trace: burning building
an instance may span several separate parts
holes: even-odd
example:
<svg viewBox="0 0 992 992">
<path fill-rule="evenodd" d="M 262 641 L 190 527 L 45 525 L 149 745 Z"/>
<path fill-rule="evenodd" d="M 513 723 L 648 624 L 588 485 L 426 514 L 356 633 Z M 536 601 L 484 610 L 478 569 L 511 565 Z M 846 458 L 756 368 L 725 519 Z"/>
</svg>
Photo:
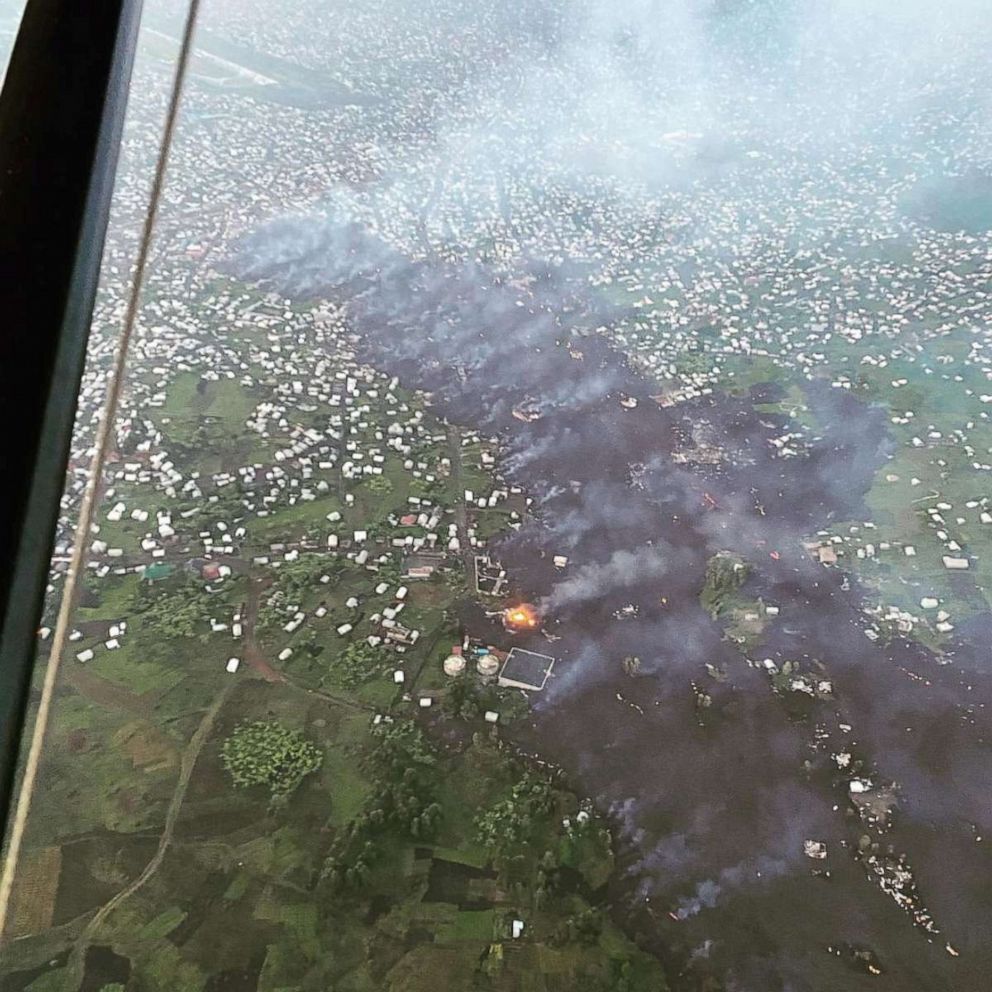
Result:
<svg viewBox="0 0 992 992">
<path fill-rule="evenodd" d="M 534 607 L 526 603 L 522 603 L 505 609 L 502 617 L 504 627 L 511 632 L 522 632 L 536 629 L 539 622 L 539 615 Z"/>
</svg>

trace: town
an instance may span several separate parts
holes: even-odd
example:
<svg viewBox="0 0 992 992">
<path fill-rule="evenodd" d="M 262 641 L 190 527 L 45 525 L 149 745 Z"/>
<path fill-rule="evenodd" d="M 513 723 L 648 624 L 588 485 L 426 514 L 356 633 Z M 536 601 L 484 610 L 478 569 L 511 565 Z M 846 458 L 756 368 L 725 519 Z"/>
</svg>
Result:
<svg viewBox="0 0 992 992">
<path fill-rule="evenodd" d="M 988 123 L 972 108 L 989 85 L 988 24 L 960 8 L 939 38 L 888 2 L 847 20 L 806 9 L 799 25 L 777 20 L 773 4 L 676 13 L 665 35 L 637 6 L 551 0 L 267 6 L 243 0 L 202 11 L 121 403 L 63 666 L 0 982 L 14 992 L 490 989 L 983 991 L 991 960 L 987 799 L 988 639 L 992 614 L 992 368 L 987 287 L 992 251 Z M 47 659 L 130 280 L 181 29 L 172 10 L 146 12 L 39 646 L 39 682 Z"/>
</svg>

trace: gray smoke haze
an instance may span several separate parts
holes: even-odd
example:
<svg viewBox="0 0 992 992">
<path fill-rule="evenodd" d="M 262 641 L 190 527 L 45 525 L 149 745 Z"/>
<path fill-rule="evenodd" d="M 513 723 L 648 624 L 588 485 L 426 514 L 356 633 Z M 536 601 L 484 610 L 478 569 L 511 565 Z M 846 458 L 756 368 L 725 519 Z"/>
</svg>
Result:
<svg viewBox="0 0 992 992">
<path fill-rule="evenodd" d="M 546 33 L 513 32 L 513 46 L 431 107 L 431 140 L 388 144 L 377 149 L 387 181 L 356 189 L 340 186 L 327 200 L 344 215 L 375 225 L 387 239 L 418 255 L 439 241 L 466 254 L 497 238 L 516 259 L 553 245 L 557 255 L 608 266 L 614 252 L 633 258 L 643 232 L 657 230 L 659 219 L 705 254 L 746 255 L 783 220 L 812 242 L 836 229 L 844 199 L 858 198 L 864 221 L 898 228 L 894 202 L 902 186 L 939 165 L 951 173 L 980 147 L 988 154 L 989 88 L 985 53 L 990 31 L 984 3 L 960 0 L 936 8 L 915 0 L 868 0 L 864 2 L 704 2 L 700 0 L 579 0 L 523 7 L 520 23 L 551 23 Z M 971 102 L 958 130 L 935 141 L 931 109 L 949 98 Z M 598 195 L 596 211 L 568 217 L 571 192 L 594 188 Z M 692 187 L 696 206 L 690 214 L 665 192 Z M 625 244 L 614 237 L 620 227 L 630 232 Z"/>
<path fill-rule="evenodd" d="M 608 591 L 612 593 L 628 588 L 639 587 L 642 583 L 663 577 L 678 564 L 672 548 L 645 547 L 634 551 L 622 550 L 615 551 L 606 562 L 586 564 L 577 569 L 574 574 L 557 585 L 548 599 L 542 602 L 542 609 L 557 611 L 563 608 L 601 597 Z"/>
<path fill-rule="evenodd" d="M 694 916 L 703 910 L 715 908 L 720 900 L 725 897 L 728 891 L 748 885 L 758 885 L 772 881 L 785 872 L 787 867 L 784 861 L 767 858 L 759 858 L 754 860 L 730 866 L 721 871 L 717 879 L 706 879 L 697 885 L 692 895 L 680 899 L 676 915 L 682 920 Z"/>
</svg>

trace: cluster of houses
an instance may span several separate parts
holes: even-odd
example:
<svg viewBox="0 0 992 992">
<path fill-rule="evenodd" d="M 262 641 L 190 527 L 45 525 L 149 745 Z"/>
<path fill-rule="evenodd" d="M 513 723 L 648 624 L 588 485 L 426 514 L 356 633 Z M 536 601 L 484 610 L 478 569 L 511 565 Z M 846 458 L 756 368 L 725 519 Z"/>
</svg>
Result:
<svg viewBox="0 0 992 992">
<path fill-rule="evenodd" d="M 488 531 L 519 524 L 526 502 L 518 488 L 501 485 L 494 474 L 495 456 L 488 441 L 471 432 L 448 432 L 426 411 L 422 402 L 405 395 L 397 383 L 356 360 L 343 315 L 324 306 L 294 312 L 274 297 L 247 303 L 230 290 L 189 304 L 208 327 L 237 323 L 244 337 L 215 337 L 206 356 L 185 330 L 174 336 L 163 323 L 153 338 L 138 339 L 134 367 L 141 369 L 147 342 L 157 362 L 150 383 L 137 376 L 127 395 L 87 564 L 97 578 L 134 572 L 151 581 L 164 578 L 180 560 L 211 589 L 234 575 L 296 562 L 303 553 L 339 557 L 369 572 L 370 596 L 383 597 L 390 586 L 376 577 L 382 566 L 399 561 L 406 582 L 428 578 L 447 561 L 463 552 L 486 554 L 478 523 L 489 513 L 499 517 Z M 214 472 L 182 469 L 191 457 L 169 452 L 172 417 L 162 409 L 179 376 L 193 375 L 202 385 L 236 378 L 238 390 L 258 400 L 242 423 L 228 423 L 229 439 L 212 442 L 224 468 Z M 403 621 L 408 585 L 393 590 L 393 602 L 370 614 L 336 623 L 336 635 L 403 652 L 416 645 L 423 631 Z M 289 604 L 283 632 L 291 637 L 307 619 L 322 619 L 327 607 L 320 606 L 311 618 Z M 452 457 L 472 469 L 475 489 L 453 490 Z M 71 549 L 64 537 L 56 549 L 55 580 Z M 230 463 L 253 433 L 249 464 Z M 79 662 L 92 660 L 98 644 L 77 652 Z M 278 660 L 286 661 L 294 651 L 290 645 L 278 650 Z M 229 630 L 226 620 L 214 622 L 212 632 Z M 105 646 L 112 650 L 120 641 L 111 635 Z M 236 672 L 240 659 L 231 658 L 228 668 Z M 239 615 L 232 628 L 237 639 L 241 626 Z M 66 535 L 71 504 L 67 499 Z"/>
<path fill-rule="evenodd" d="M 598 329 L 659 381 L 658 401 L 669 406 L 726 388 L 756 361 L 775 375 L 854 389 L 866 375 L 889 404 L 899 442 L 934 450 L 935 461 L 949 445 L 967 454 L 978 500 L 988 472 L 988 357 L 983 269 L 991 248 L 988 234 L 932 231 L 898 210 L 900 198 L 931 171 L 965 172 L 981 143 L 942 148 L 927 123 L 877 129 L 825 145 L 811 129 L 769 134 L 757 109 L 724 117 L 734 166 L 658 188 L 626 169 L 581 171 L 581 153 L 608 149 L 619 166 L 637 155 L 616 134 L 617 116 L 573 120 L 574 104 L 543 100 L 538 114 L 508 98 L 516 75 L 505 66 L 527 48 L 527 29 L 511 19 L 477 32 L 458 31 L 456 46 L 437 46 L 430 17 L 416 24 L 399 12 L 382 12 L 338 11 L 330 32 L 306 5 L 276 19 L 254 0 L 206 13 L 207 26 L 244 45 L 324 71 L 355 97 L 302 108 L 190 82 L 134 353 L 119 433 L 121 453 L 104 498 L 121 513 L 105 522 L 153 523 L 152 515 L 175 500 L 170 521 L 145 528 L 138 551 L 160 558 L 198 513 L 183 506 L 245 492 L 247 512 L 264 519 L 332 493 L 331 472 L 346 483 L 381 476 L 392 453 L 403 456 L 404 470 L 427 481 L 446 467 L 419 454 L 432 440 L 423 411 L 396 397 L 388 425 L 369 415 L 396 387 L 355 361 L 340 312 L 324 305 L 314 320 L 282 301 L 248 300 L 216 279 L 215 267 L 231 254 L 239 236 L 319 195 L 413 257 L 481 254 L 497 268 L 529 256 L 585 263 L 589 288 L 624 304 L 626 315 Z M 96 318 L 56 556 L 65 558 L 74 506 L 84 484 L 92 433 L 128 285 L 134 232 L 146 206 L 145 170 L 155 155 L 167 75 L 139 61 Z M 219 471 L 182 473 L 162 418 L 173 377 L 184 371 L 261 393 L 245 424 L 268 454 Z M 662 117 L 644 119 L 668 165 L 689 170 L 705 151 L 708 134 L 667 127 Z M 452 156 L 459 139 L 509 119 L 515 137 L 493 158 L 500 182 L 471 154 Z M 899 405 L 920 377 L 907 375 L 907 365 L 959 396 L 961 417 Z M 472 539 L 443 521 L 401 538 L 409 551 L 465 551 Z M 231 551 L 251 536 L 223 520 L 197 532 L 203 554 Z M 944 567 L 964 570 L 983 549 L 977 537 L 968 549 L 947 529 Z M 133 553 L 113 540 L 119 529 L 95 536 L 99 570 Z M 567 93 L 573 67 L 552 62 L 546 83 Z M 786 432 L 774 441 L 784 458 L 801 451 L 800 432 Z M 487 75 L 483 94 L 464 84 L 469 71 Z M 967 341 L 960 355 L 939 346 L 950 335 Z M 322 538 L 343 543 L 351 528 L 328 528 Z M 431 141 L 437 120 L 444 119 L 448 141 Z M 310 415 L 327 405 L 332 417 L 319 426 Z M 913 169 L 886 171 L 891 161 L 912 161 Z M 716 88 L 720 98 L 735 106 L 735 90 Z M 219 168 L 218 150 L 239 167 Z M 473 498 L 499 501 L 496 490 Z"/>
<path fill-rule="evenodd" d="M 982 548 L 987 537 L 982 532 L 992 521 L 988 496 L 966 500 L 959 511 L 937 492 L 915 499 L 914 516 L 921 522 L 915 537 L 907 539 L 881 537 L 878 525 L 870 520 L 848 525 L 839 533 L 822 531 L 806 543 L 807 550 L 823 565 L 854 569 L 871 579 L 880 574 L 895 574 L 906 590 L 902 605 L 892 603 L 868 605 L 865 613 L 901 633 L 910 634 L 917 625 L 925 624 L 939 635 L 948 635 L 955 629 L 947 589 L 955 574 L 971 572 L 977 556 L 969 548 Z M 937 567 L 938 573 L 918 571 L 920 541 L 928 541 L 930 569 Z M 878 629 L 869 625 L 865 634 L 871 639 L 878 639 Z M 884 476 L 887 483 L 900 482 L 899 476 L 890 474 Z M 904 600 L 916 590 L 911 610 Z M 920 485 L 920 479 L 912 478 L 909 485 Z M 965 532 L 968 536 L 968 550 L 963 545 Z"/>
</svg>

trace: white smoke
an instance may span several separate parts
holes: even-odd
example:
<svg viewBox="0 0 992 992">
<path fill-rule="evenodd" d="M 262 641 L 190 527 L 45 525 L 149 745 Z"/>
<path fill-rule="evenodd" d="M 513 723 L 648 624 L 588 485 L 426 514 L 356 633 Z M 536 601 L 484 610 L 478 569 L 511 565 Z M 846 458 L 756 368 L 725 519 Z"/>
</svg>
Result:
<svg viewBox="0 0 992 992">
<path fill-rule="evenodd" d="M 622 589 L 632 588 L 643 582 L 663 577 L 674 567 L 678 567 L 681 557 L 675 550 L 667 546 L 655 546 L 651 545 L 633 551 L 625 550 L 615 551 L 606 561 L 587 564 L 578 569 L 574 575 L 557 584 L 550 595 L 541 604 L 542 611 L 555 611 L 587 601 L 599 599 L 612 592 Z"/>
</svg>

